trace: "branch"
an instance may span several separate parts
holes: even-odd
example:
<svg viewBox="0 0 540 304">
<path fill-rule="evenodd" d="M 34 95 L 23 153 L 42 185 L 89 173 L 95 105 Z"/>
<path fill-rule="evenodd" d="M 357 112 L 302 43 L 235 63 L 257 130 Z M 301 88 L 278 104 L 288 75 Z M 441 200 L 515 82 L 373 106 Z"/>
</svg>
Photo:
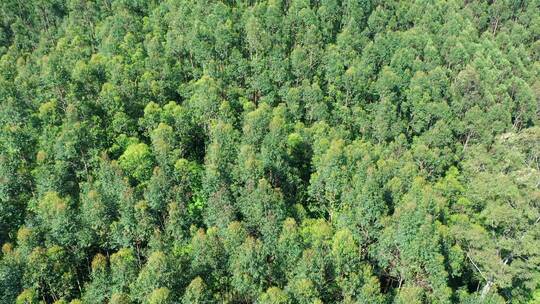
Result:
<svg viewBox="0 0 540 304">
<path fill-rule="evenodd" d="M 472 259 L 469 255 L 469 253 L 466 254 L 468 258 L 474 266 L 478 271 L 483 278 L 487 281 L 489 281 L 483 273 Z"/>
</svg>

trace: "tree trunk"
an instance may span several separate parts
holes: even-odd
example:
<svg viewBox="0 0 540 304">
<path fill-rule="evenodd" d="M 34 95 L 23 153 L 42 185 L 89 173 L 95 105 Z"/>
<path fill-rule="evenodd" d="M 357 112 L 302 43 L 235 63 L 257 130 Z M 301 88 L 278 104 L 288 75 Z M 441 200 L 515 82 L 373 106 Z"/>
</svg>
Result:
<svg viewBox="0 0 540 304">
<path fill-rule="evenodd" d="M 481 300 L 484 300 L 485 297 L 489 292 L 493 284 L 493 280 L 491 278 L 482 289 L 481 294 Z"/>
</svg>

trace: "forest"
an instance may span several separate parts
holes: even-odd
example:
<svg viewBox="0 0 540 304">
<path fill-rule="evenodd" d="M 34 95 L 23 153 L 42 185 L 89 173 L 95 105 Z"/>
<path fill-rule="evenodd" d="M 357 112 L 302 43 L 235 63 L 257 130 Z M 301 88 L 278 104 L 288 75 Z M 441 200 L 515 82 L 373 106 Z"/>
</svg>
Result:
<svg viewBox="0 0 540 304">
<path fill-rule="evenodd" d="M 33 304 L 212 304 L 309 304 L 540 303 L 540 0 L 0 0 L 0 303 Z"/>
</svg>

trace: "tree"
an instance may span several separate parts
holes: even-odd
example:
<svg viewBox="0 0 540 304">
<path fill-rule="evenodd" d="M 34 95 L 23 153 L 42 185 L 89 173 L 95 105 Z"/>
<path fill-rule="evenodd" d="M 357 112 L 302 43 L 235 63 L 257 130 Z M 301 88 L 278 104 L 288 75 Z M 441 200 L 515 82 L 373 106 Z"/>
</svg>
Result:
<svg viewBox="0 0 540 304">
<path fill-rule="evenodd" d="M 151 304 L 166 304 L 171 303 L 170 289 L 163 287 L 161 288 L 156 289 L 149 295 L 148 299 L 148 303 Z"/>
<path fill-rule="evenodd" d="M 77 228 L 77 224 L 71 205 L 69 201 L 60 197 L 56 192 L 47 192 L 37 204 L 35 211 L 37 216 L 38 223 L 40 224 L 48 242 L 53 244 L 57 244 L 63 246 L 73 246 L 76 241 L 75 232 Z"/>
<path fill-rule="evenodd" d="M 8 303 L 9 302 L 14 302 L 17 297 L 19 292 L 22 288 L 21 279 L 22 281 L 23 270 L 21 261 L 17 253 L 13 251 L 13 245 L 9 243 L 3 245 L 2 250 L 3 257 L 0 261 L 0 301 Z"/>
<path fill-rule="evenodd" d="M 226 278 L 227 257 L 226 252 L 222 241 L 218 234 L 218 230 L 213 227 L 205 231 L 200 229 L 194 234 L 191 240 L 191 257 L 190 257 L 192 273 L 206 279 L 205 282 L 213 289 L 220 290 L 226 283 L 230 279 Z"/>
<path fill-rule="evenodd" d="M 174 274 L 173 267 L 164 252 L 156 251 L 150 254 L 146 263 L 139 272 L 138 277 L 131 287 L 133 296 L 134 295 L 142 302 L 146 301 L 151 302 L 151 298 L 161 301 L 165 301 L 169 296 L 165 295 L 167 292 L 163 290 L 157 291 L 161 288 L 168 288 L 172 287 Z"/>
<path fill-rule="evenodd" d="M 282 195 L 279 190 L 273 189 L 267 180 L 261 178 L 256 185 L 248 184 L 242 193 L 238 202 L 240 210 L 243 216 L 246 227 L 253 233 L 260 233 L 264 241 L 272 248 L 277 240 L 279 233 L 279 226 L 284 218 L 284 204 Z"/>
<path fill-rule="evenodd" d="M 378 257 L 379 264 L 387 273 L 391 280 L 396 280 L 399 288 L 405 282 L 412 283 L 416 286 L 423 286 L 422 292 L 427 299 L 443 302 L 449 302 L 451 292 L 447 284 L 448 275 L 443 262 L 444 258 L 440 249 L 440 235 L 441 223 L 430 218 L 439 216 L 440 209 L 444 203 L 422 179 L 418 178 L 414 182 L 411 189 L 403 198 L 396 207 L 396 211 L 390 220 L 393 223 L 387 226 L 379 242 L 379 247 L 373 254 Z"/>
<path fill-rule="evenodd" d="M 182 304 L 198 304 L 207 303 L 211 302 L 211 295 L 208 290 L 204 282 L 200 277 L 195 277 L 197 278 L 193 279 L 186 289 L 186 290 L 182 299 Z"/>
<path fill-rule="evenodd" d="M 25 289 L 22 293 L 18 295 L 16 300 L 15 303 L 18 304 L 30 304 L 39 303 L 38 296 L 38 294 L 32 289 Z"/>
<path fill-rule="evenodd" d="M 481 299 L 496 290 L 506 298 L 521 299 L 534 284 L 536 278 L 530 276 L 530 262 L 538 256 L 535 235 L 540 217 L 534 207 L 537 202 L 538 192 L 535 180 L 538 176 L 538 151 L 536 143 L 538 139 L 538 128 L 531 128 L 516 134 L 510 133 L 499 137 L 491 150 L 481 147 L 469 151 L 464 165 L 468 177 L 463 196 L 454 207 L 461 212 L 454 215 L 455 222 L 452 226 L 461 245 L 464 249 L 468 263 L 476 278 L 483 286 L 480 292 Z"/>
<path fill-rule="evenodd" d="M 294 298 L 296 303 L 302 304 L 315 303 L 320 303 L 319 294 L 312 281 L 308 279 L 295 279 L 287 286 L 290 294 Z"/>
<path fill-rule="evenodd" d="M 54 245 L 48 248 L 37 247 L 31 252 L 26 261 L 26 269 L 23 279 L 24 286 L 30 286 L 32 291 L 36 293 L 41 298 L 51 301 L 56 301 L 62 298 L 70 298 L 76 293 L 76 262 L 72 256 L 63 248 L 57 245 Z"/>
<path fill-rule="evenodd" d="M 110 256 L 111 282 L 111 288 L 113 293 L 111 298 L 111 302 L 115 302 L 122 303 L 123 294 L 129 292 L 131 283 L 136 279 L 138 270 L 138 262 L 132 248 L 122 248 Z"/>
<path fill-rule="evenodd" d="M 265 293 L 261 294 L 261 295 L 258 300 L 257 303 L 266 304 L 281 304 L 288 303 L 289 299 L 286 293 L 280 289 L 276 287 L 270 287 Z"/>
<path fill-rule="evenodd" d="M 276 256 L 277 260 L 273 270 L 273 276 L 277 282 L 281 283 L 290 280 L 293 275 L 290 271 L 292 269 L 296 266 L 302 254 L 304 248 L 299 229 L 295 220 L 291 218 L 284 219 L 282 230 L 276 245 Z"/>
<path fill-rule="evenodd" d="M 88 303 L 101 303 L 110 299 L 111 292 L 110 285 L 110 272 L 106 257 L 102 254 L 98 254 L 93 257 L 91 268 L 91 281 L 85 286 L 83 295 L 82 299 Z"/>
<path fill-rule="evenodd" d="M 205 163 L 205 174 L 203 178 L 203 187 L 208 198 L 208 206 L 205 211 L 206 225 L 213 226 L 223 227 L 235 218 L 235 210 L 232 195 L 230 188 L 233 182 L 234 161 L 237 157 L 239 136 L 238 131 L 234 129 L 232 125 L 223 122 L 219 120 L 212 125 L 210 131 L 210 142 L 206 156 Z"/>
<path fill-rule="evenodd" d="M 121 168 L 130 174 L 136 181 L 140 182 L 144 182 L 150 179 L 152 173 L 153 167 L 153 159 L 152 154 L 149 148 L 146 144 L 142 143 L 134 144 L 127 147 L 123 154 L 119 158 L 118 162 Z"/>
<path fill-rule="evenodd" d="M 252 237 L 248 237 L 240 247 L 239 247 L 231 258 L 230 266 L 230 270 L 232 274 L 231 285 L 235 293 L 235 299 L 246 301 L 254 301 L 266 286 L 266 281 L 265 279 L 268 271 L 266 263 L 266 257 L 263 251 L 263 245 L 261 241 Z"/>
</svg>

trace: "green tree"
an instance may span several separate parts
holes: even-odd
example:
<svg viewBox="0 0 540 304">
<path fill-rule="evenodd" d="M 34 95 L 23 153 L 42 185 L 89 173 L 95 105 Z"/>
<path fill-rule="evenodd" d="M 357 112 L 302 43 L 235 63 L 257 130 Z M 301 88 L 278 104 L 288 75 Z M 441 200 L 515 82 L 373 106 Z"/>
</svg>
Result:
<svg viewBox="0 0 540 304">
<path fill-rule="evenodd" d="M 106 257 L 102 254 L 98 254 L 94 256 L 91 265 L 91 280 L 85 286 L 82 299 L 88 303 L 101 303 L 110 299 L 111 292 L 110 285 L 110 272 Z"/>
<path fill-rule="evenodd" d="M 186 289 L 182 299 L 182 304 L 194 304 L 211 303 L 212 301 L 211 295 L 208 290 L 206 285 L 200 277 L 195 277 L 197 278 L 193 279 Z"/>
<path fill-rule="evenodd" d="M 173 267 L 164 252 L 156 251 L 150 254 L 146 263 L 139 272 L 138 276 L 131 288 L 131 293 L 137 297 L 142 302 L 146 301 L 150 302 L 152 297 L 159 297 L 153 293 L 160 288 L 171 288 L 174 275 Z M 163 297 L 163 302 L 167 298 L 164 294 L 160 296 Z M 162 293 L 165 291 L 157 292 L 158 293 Z"/>
<path fill-rule="evenodd" d="M 281 304 L 288 303 L 289 299 L 286 293 L 280 289 L 276 287 L 270 287 L 266 292 L 262 293 L 257 301 L 257 303 L 266 304 Z"/>
<path fill-rule="evenodd" d="M 481 147 L 469 150 L 464 166 L 467 178 L 464 195 L 455 206 L 455 210 L 461 210 L 453 215 L 454 221 L 452 227 L 456 236 L 465 252 L 468 266 L 474 274 L 475 278 L 483 286 L 480 292 L 482 299 L 495 290 L 504 297 L 519 300 L 527 297 L 534 285 L 537 278 L 530 276 L 532 264 L 526 261 L 535 260 L 538 255 L 536 240 L 533 235 L 538 228 L 538 213 L 535 208 L 538 196 L 538 188 L 535 181 L 538 176 L 538 128 L 530 128 L 516 134 L 510 133 L 499 137 L 491 150 Z"/>
<path fill-rule="evenodd" d="M 19 292 L 22 288 L 23 265 L 17 252 L 13 252 L 13 244 L 7 243 L 2 246 L 2 257 L 0 261 L 0 301 L 7 303 L 9 302 L 13 303 L 17 297 Z"/>
<path fill-rule="evenodd" d="M 230 265 L 230 270 L 232 274 L 231 285 L 235 293 L 235 298 L 244 301 L 254 301 L 264 289 L 266 284 L 266 279 L 268 271 L 268 267 L 266 263 L 266 257 L 263 251 L 263 245 L 260 240 L 248 237 L 240 247 L 239 247 L 231 258 Z"/>
<path fill-rule="evenodd" d="M 118 162 L 121 168 L 130 174 L 136 181 L 140 182 L 144 182 L 150 179 L 152 173 L 153 167 L 153 159 L 152 154 L 149 148 L 146 144 L 142 143 L 134 144 L 127 147 L 123 154 L 120 157 Z"/>
<path fill-rule="evenodd" d="M 113 294 L 111 298 L 111 302 L 119 301 L 121 303 L 122 294 L 129 292 L 131 283 L 135 281 L 138 271 L 138 260 L 131 248 L 122 248 L 110 256 L 110 267 L 111 277 L 110 284 Z"/>
</svg>

